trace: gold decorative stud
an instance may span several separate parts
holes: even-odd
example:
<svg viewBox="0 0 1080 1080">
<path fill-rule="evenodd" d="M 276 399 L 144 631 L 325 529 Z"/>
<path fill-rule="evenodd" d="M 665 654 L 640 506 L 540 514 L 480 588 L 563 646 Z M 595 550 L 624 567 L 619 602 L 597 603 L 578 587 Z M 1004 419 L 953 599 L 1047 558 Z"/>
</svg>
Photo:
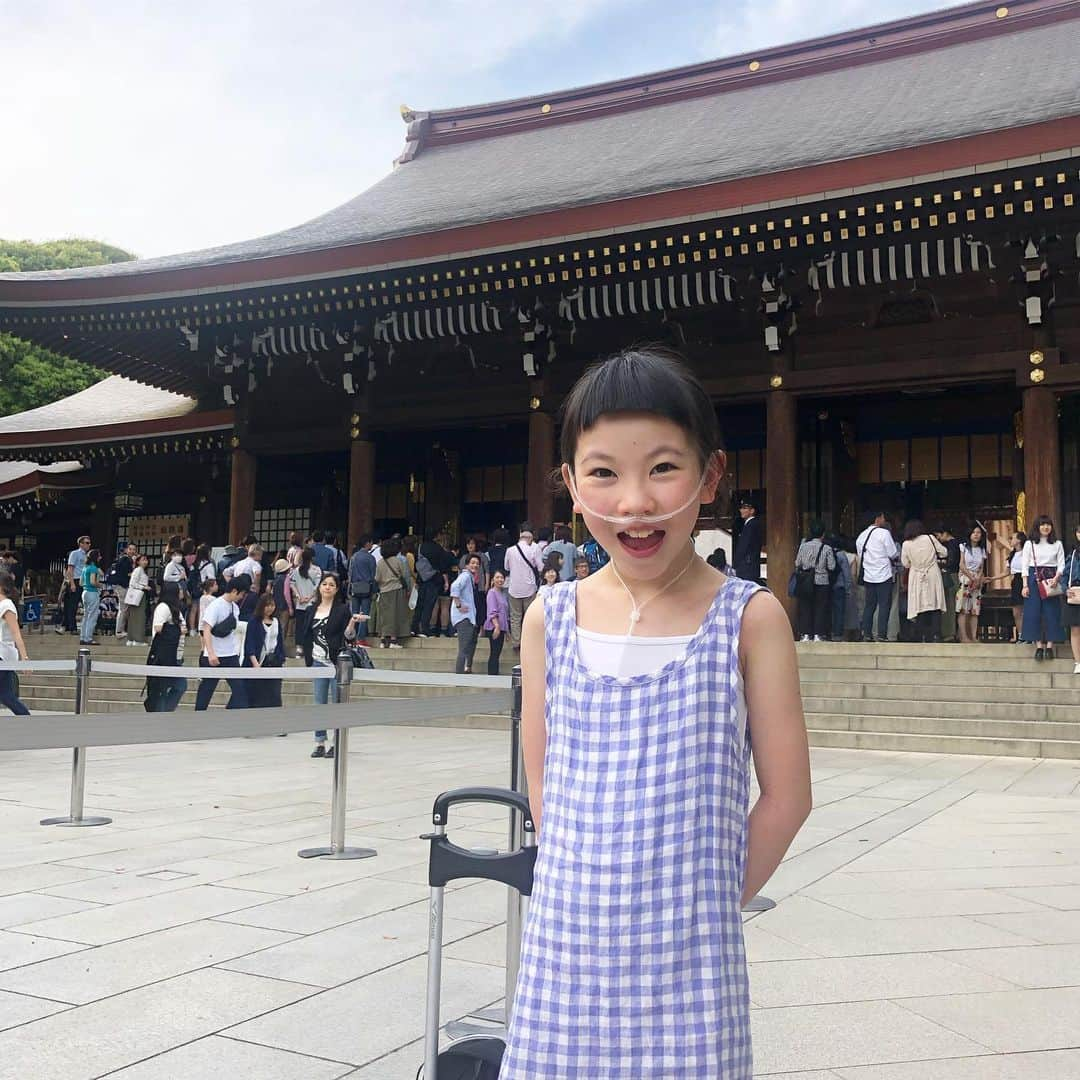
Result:
<svg viewBox="0 0 1080 1080">
<path fill-rule="evenodd" d="M 541 113 L 546 115 L 550 113 L 552 108 L 549 103 L 545 103 L 541 108 Z"/>
<path fill-rule="evenodd" d="M 759 61 L 754 60 L 749 63 L 748 67 L 751 72 L 755 72 L 759 70 L 761 65 Z"/>
<path fill-rule="evenodd" d="M 1040 383 L 1045 379 L 1045 370 L 1041 368 L 1034 368 L 1029 373 L 1031 382 Z"/>
<path fill-rule="evenodd" d="M 539 410 L 541 404 L 541 400 L 538 396 L 534 396 L 530 398 L 529 405 L 530 410 L 535 411 Z"/>
<path fill-rule="evenodd" d="M 770 378 L 770 387 L 777 390 L 783 386 L 783 376 L 776 374 Z"/>
<path fill-rule="evenodd" d="M 1006 17 L 1009 13 L 1009 8 L 1006 6 L 1001 6 L 996 9 L 995 14 L 998 19 L 1002 19 Z"/>
<path fill-rule="evenodd" d="M 1043 351 L 1040 349 L 1033 349 L 1029 355 L 1029 360 L 1032 365 L 1041 365 L 1044 361 L 1045 357 Z"/>
</svg>

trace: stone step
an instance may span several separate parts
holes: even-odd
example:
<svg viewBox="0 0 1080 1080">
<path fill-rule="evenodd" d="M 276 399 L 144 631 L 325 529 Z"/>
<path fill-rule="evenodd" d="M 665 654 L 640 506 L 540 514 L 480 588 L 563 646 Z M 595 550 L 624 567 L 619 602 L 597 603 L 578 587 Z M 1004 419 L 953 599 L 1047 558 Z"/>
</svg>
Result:
<svg viewBox="0 0 1080 1080">
<path fill-rule="evenodd" d="M 1064 647 L 1058 650 L 1059 660 L 1036 662 L 1030 652 L 1011 646 L 1001 646 L 994 655 L 977 654 L 969 656 L 958 650 L 951 655 L 913 655 L 896 652 L 846 653 L 832 656 L 824 652 L 799 652 L 800 670 L 837 668 L 871 670 L 934 671 L 966 670 L 970 672 L 1061 673 L 1072 672 L 1074 663 Z"/>
<path fill-rule="evenodd" d="M 802 684 L 832 683 L 876 685 L 880 680 L 895 685 L 925 686 L 931 679 L 933 684 L 972 688 L 971 670 L 961 662 L 950 668 L 935 670 L 931 677 L 925 670 L 884 669 L 861 667 L 827 667 L 799 665 Z M 1031 670 L 979 671 L 978 687 L 1065 689 L 1075 688 L 1080 691 L 1080 678 L 1072 674 L 1072 663 L 1033 664 Z"/>
<path fill-rule="evenodd" d="M 810 729 L 808 735 L 811 746 L 826 748 L 848 748 L 940 754 L 945 753 L 971 755 L 1000 756 L 1031 758 L 1080 759 L 1080 741 L 1067 741 L 1061 742 L 1020 739 L 996 739 L 973 736 L 930 735 L 906 733 L 902 731 L 880 732 Z"/>
<path fill-rule="evenodd" d="M 846 682 L 816 681 L 802 680 L 803 699 L 818 698 L 849 701 L 881 700 L 998 703 L 1003 704 L 1076 706 L 1080 678 L 1074 679 L 1070 676 L 1071 685 L 1067 688 L 1008 686 L 980 686 L 974 690 L 969 681 L 965 684 L 931 684 L 880 682 L 871 680 Z"/>
<path fill-rule="evenodd" d="M 960 718 L 924 717 L 881 714 L 854 714 L 837 711 L 833 712 L 807 712 L 806 720 L 808 730 L 833 730 L 898 732 L 926 735 L 944 735 L 1028 741 L 1080 742 L 1080 728 L 1071 723 Z"/>
<path fill-rule="evenodd" d="M 986 702 L 973 695 L 973 699 L 965 701 L 945 701 L 937 699 L 885 699 L 873 696 L 848 700 L 839 696 L 803 697 L 804 711 L 810 713 L 836 712 L 846 714 L 885 715 L 900 717 L 930 717 L 959 719 L 1046 722 L 1080 725 L 1080 709 L 1075 705 L 1054 705 Z M 1080 726 L 1076 726 L 1077 733 L 1080 738 Z"/>
</svg>

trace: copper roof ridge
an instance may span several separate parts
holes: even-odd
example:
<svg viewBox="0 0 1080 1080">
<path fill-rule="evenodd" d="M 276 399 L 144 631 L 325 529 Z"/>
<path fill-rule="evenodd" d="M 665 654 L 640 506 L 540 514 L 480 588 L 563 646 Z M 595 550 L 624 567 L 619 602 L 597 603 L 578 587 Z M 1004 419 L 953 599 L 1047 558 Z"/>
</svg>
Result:
<svg viewBox="0 0 1080 1080">
<path fill-rule="evenodd" d="M 1080 17 L 1080 0 L 1015 0 L 1010 4 L 978 0 L 972 3 L 718 59 L 595 84 L 507 100 L 441 110 L 419 111 L 403 106 L 401 111 L 408 128 L 406 145 L 396 163 L 410 162 L 427 148 L 507 134 L 536 127 L 651 106 L 885 60 Z"/>
</svg>

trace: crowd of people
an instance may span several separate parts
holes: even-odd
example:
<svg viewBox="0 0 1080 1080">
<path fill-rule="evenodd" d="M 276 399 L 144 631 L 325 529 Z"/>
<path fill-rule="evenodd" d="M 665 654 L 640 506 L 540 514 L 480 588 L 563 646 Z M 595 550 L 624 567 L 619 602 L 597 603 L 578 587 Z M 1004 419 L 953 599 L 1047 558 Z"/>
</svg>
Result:
<svg viewBox="0 0 1080 1080">
<path fill-rule="evenodd" d="M 797 600 L 797 629 L 801 641 L 849 640 L 975 643 L 985 593 L 991 587 L 1009 588 L 1014 642 L 1035 645 L 1035 660 L 1054 659 L 1054 645 L 1063 642 L 1069 630 L 1076 675 L 1080 673 L 1080 524 L 1075 531 L 1075 542 L 1069 556 L 1049 517 L 1037 517 L 1029 533 L 1014 532 L 1008 544 L 990 536 L 982 524 L 976 521 L 958 539 L 944 524 L 931 531 L 921 520 L 909 520 L 897 538 L 885 511 L 875 515 L 856 539 L 827 535 L 823 523 L 813 521 L 797 552 L 789 593 Z M 990 547 L 998 543 L 1007 559 L 1007 570 L 994 576 L 991 571 Z M 896 637 L 890 639 L 889 626 L 895 600 L 898 610 Z"/>
</svg>

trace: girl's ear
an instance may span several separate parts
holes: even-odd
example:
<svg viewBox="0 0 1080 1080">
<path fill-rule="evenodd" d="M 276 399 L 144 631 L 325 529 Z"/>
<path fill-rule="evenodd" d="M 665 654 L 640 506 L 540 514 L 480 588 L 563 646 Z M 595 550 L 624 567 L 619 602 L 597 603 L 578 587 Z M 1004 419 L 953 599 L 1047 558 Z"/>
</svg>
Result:
<svg viewBox="0 0 1080 1080">
<path fill-rule="evenodd" d="M 701 494 L 701 504 L 710 504 L 715 501 L 718 488 L 727 471 L 726 466 L 726 453 L 717 449 L 712 455 L 705 469 L 705 479 Z"/>
<path fill-rule="evenodd" d="M 574 513 L 581 513 L 581 508 L 573 494 L 576 489 L 572 484 L 573 476 L 570 466 L 565 462 L 560 466 L 560 471 L 563 483 L 569 493 L 571 493 L 572 503 L 572 508 Z"/>
</svg>

